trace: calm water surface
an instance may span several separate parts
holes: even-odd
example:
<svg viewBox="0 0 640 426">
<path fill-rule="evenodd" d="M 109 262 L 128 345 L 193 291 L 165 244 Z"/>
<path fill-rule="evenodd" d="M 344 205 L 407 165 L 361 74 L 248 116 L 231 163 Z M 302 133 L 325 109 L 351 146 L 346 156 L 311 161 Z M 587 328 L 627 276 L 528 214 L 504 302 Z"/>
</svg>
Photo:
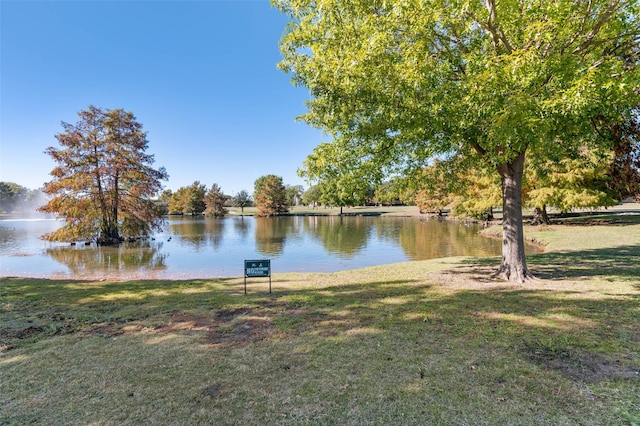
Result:
<svg viewBox="0 0 640 426">
<path fill-rule="evenodd" d="M 61 223 L 55 220 L 0 220 L 0 276 L 14 276 L 112 279 L 155 278 L 239 277 L 243 275 L 243 260 L 248 259 L 271 259 L 272 272 L 331 272 L 405 261 L 464 255 L 483 256 L 500 254 L 501 242 L 478 236 L 479 226 L 431 219 L 410 217 L 326 216 L 297 216 L 273 218 L 261 218 L 232 216 L 223 219 L 182 217 L 168 219 L 163 232 L 155 235 L 153 240 L 145 243 L 125 244 L 119 247 L 104 247 L 50 243 L 41 240 L 40 236 L 57 228 Z"/>
</svg>

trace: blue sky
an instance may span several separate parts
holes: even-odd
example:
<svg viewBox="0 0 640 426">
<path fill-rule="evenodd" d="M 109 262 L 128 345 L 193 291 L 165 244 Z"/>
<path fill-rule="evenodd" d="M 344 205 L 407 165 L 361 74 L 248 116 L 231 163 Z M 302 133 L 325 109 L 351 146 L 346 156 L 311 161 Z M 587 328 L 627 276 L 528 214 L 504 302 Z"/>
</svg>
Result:
<svg viewBox="0 0 640 426">
<path fill-rule="evenodd" d="M 50 179 L 49 173 L 56 164 L 43 152 L 48 146 L 58 146 L 54 136 L 62 131 L 61 121 L 76 123 L 78 111 L 92 105 L 109 109 L 121 108 L 134 113 L 148 135 L 149 145 L 147 152 L 155 155 L 155 167 L 165 166 L 171 178 L 164 185 L 172 191 L 198 180 L 209 187 L 213 183 L 219 184 L 225 193 L 232 195 L 244 189 L 252 193 L 254 180 L 267 173 L 282 176 L 285 184 L 309 186 L 295 173 L 305 158 L 327 136 L 294 118 L 305 112 L 306 89 L 293 87 L 290 78 L 275 66 L 280 59 L 278 44 L 288 18 L 269 6 L 268 0 L 203 1 L 60 1 L 0 0 L 0 97 L 0 181 L 11 181 L 34 190 Z"/>
</svg>

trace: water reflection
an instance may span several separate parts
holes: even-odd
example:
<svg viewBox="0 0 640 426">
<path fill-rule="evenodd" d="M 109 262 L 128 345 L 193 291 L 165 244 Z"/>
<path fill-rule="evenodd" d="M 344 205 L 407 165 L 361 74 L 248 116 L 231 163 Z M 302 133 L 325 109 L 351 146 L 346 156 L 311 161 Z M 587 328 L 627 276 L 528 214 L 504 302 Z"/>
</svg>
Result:
<svg viewBox="0 0 640 426">
<path fill-rule="evenodd" d="M 418 220 L 404 217 L 404 220 L 398 220 L 388 221 L 383 219 L 377 222 L 375 228 L 379 237 L 398 242 L 409 260 L 419 260 L 444 257 L 459 256 L 483 256 L 489 253 L 499 253 L 501 241 L 485 238 L 478 233 L 479 229 L 477 225 L 455 222 L 437 218 Z"/>
<path fill-rule="evenodd" d="M 320 217 L 316 216 L 314 217 L 308 217 L 305 223 L 305 232 L 306 232 L 321 243 L 327 252 L 341 254 L 348 258 L 353 258 L 357 253 L 361 252 L 366 245 L 370 235 L 371 227 L 369 223 L 370 219 L 361 216 L 351 217 L 338 216 Z"/>
<path fill-rule="evenodd" d="M 83 247 L 72 246 L 48 248 L 45 252 L 58 262 L 67 266 L 72 275 L 79 276 L 89 276 L 93 277 L 105 275 L 110 276 L 128 276 L 133 273 L 137 274 L 147 271 L 159 272 L 167 267 L 165 261 L 168 254 L 161 252 L 162 243 L 144 243 L 126 243 L 116 247 L 107 246 Z"/>
<path fill-rule="evenodd" d="M 171 238 L 175 237 L 181 242 L 189 246 L 195 251 L 199 251 L 207 249 L 211 246 L 214 250 L 220 248 L 223 242 L 225 223 L 223 219 L 217 218 L 212 218 L 196 217 L 194 218 L 174 218 L 169 221 L 169 227 Z"/>
<path fill-rule="evenodd" d="M 176 221 L 175 219 L 169 222 L 169 227 L 171 234 L 177 238 L 180 241 L 190 245 L 192 249 L 199 251 L 206 243 L 204 221 L 190 220 L 184 220 Z"/>
<path fill-rule="evenodd" d="M 225 222 L 219 218 L 211 218 L 211 220 L 205 221 L 205 233 L 207 240 L 211 245 L 211 247 L 215 250 L 219 249 L 222 245 L 225 226 Z"/>
<path fill-rule="evenodd" d="M 233 218 L 234 230 L 240 242 L 245 243 L 247 240 L 249 233 L 249 226 L 248 221 L 244 221 L 244 215 L 239 218 Z"/>
<path fill-rule="evenodd" d="M 44 242 L 39 237 L 61 225 L 54 221 L 0 221 L 0 276 L 91 276 L 118 275 L 124 277 L 188 278 L 220 276 L 242 276 L 243 259 L 271 258 L 274 272 L 330 272 L 405 261 L 451 256 L 491 256 L 500 254 L 501 242 L 478 235 L 479 227 L 434 219 L 389 217 L 294 216 L 270 218 L 238 217 L 216 218 L 190 217 L 170 217 L 163 231 L 155 235 L 155 240 L 145 244 L 130 244 L 119 247 L 71 246 Z"/>
<path fill-rule="evenodd" d="M 255 242 L 257 252 L 263 255 L 270 256 L 278 256 L 282 254 L 284 249 L 285 244 L 288 237 L 293 237 L 298 231 L 297 226 L 298 222 L 297 217 L 275 217 L 271 218 L 261 217 L 255 219 Z"/>
</svg>

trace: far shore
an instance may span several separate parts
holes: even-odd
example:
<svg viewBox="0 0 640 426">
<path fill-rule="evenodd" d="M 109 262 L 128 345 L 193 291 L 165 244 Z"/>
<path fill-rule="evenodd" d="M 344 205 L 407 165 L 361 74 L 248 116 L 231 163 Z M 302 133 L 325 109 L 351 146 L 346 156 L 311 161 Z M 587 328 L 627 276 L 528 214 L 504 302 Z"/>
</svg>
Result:
<svg viewBox="0 0 640 426">
<path fill-rule="evenodd" d="M 370 206 L 358 206 L 342 207 L 342 216 L 389 216 L 412 217 L 437 217 L 450 218 L 448 209 L 444 211 L 442 215 L 430 212 L 421 212 L 417 206 L 395 205 L 395 206 L 374 205 Z M 640 214 L 640 203 L 627 201 L 612 207 L 592 209 L 581 209 L 563 214 L 557 210 L 552 208 L 548 210 L 549 215 L 552 220 L 560 220 L 573 217 L 584 216 L 597 216 L 611 214 Z M 323 206 L 313 207 L 301 205 L 291 207 L 286 215 L 291 216 L 339 216 L 341 211 L 340 207 L 327 207 Z M 33 211 L 34 214 L 0 213 L 0 220 L 19 218 L 53 219 L 54 215 L 39 214 Z M 236 207 L 227 207 L 229 216 L 255 216 L 257 207 L 245 207 L 244 210 Z M 533 217 L 533 209 L 523 209 L 523 215 L 526 220 Z M 494 221 L 499 221 L 501 217 L 501 210 L 497 207 L 494 211 Z M 179 217 L 184 215 L 167 215 L 168 218 Z M 478 222 L 480 220 L 466 219 Z"/>
<path fill-rule="evenodd" d="M 435 213 L 426 212 L 422 213 L 417 206 L 377 206 L 363 206 L 343 207 L 342 212 L 343 216 L 396 216 L 417 217 L 442 217 L 449 218 L 449 213 L 446 209 L 441 216 Z M 574 217 L 591 216 L 591 217 L 612 214 L 640 214 L 640 203 L 628 201 L 624 202 L 612 207 L 592 209 L 581 209 L 563 214 L 555 208 L 548 208 L 548 214 L 552 220 L 560 220 Z M 306 206 L 294 206 L 290 208 L 288 215 L 293 216 L 335 216 L 340 215 L 341 207 L 327 207 L 321 206 L 313 208 Z M 236 216 L 254 216 L 257 210 L 255 207 L 245 207 L 243 213 L 239 208 L 232 207 L 228 209 L 229 215 Z M 533 216 L 533 209 L 524 209 L 523 214 L 525 221 Z M 494 211 L 495 222 L 501 219 L 501 210 L 497 207 Z M 479 221 L 474 219 L 466 219 L 468 220 Z"/>
</svg>

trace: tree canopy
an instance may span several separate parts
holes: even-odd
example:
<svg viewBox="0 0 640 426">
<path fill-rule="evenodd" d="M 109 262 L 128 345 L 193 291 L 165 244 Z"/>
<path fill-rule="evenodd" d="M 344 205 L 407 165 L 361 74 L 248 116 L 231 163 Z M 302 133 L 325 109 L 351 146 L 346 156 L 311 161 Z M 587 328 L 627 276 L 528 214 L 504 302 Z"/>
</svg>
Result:
<svg viewBox="0 0 640 426">
<path fill-rule="evenodd" d="M 301 204 L 302 196 L 304 192 L 304 187 L 300 185 L 285 185 L 285 190 L 289 206 L 295 206 Z"/>
<path fill-rule="evenodd" d="M 50 147 L 45 151 L 58 164 L 50 173 L 54 180 L 44 184 L 43 192 L 53 197 L 39 211 L 58 214 L 66 221 L 64 226 L 44 237 L 56 241 L 94 240 L 101 244 L 119 243 L 124 238 L 134 238 L 145 237 L 162 226 L 162 210 L 151 199 L 162 190 L 161 181 L 169 178 L 164 168 L 153 169 L 154 157 L 146 153 L 148 142 L 142 127 L 133 114 L 122 109 L 104 110 L 90 105 L 87 110 L 78 112 L 80 119 L 76 124 L 62 123 L 64 131 L 56 136 L 61 147 Z"/>
<path fill-rule="evenodd" d="M 213 183 L 210 188 L 204 196 L 204 201 L 206 205 L 205 212 L 206 214 L 211 215 L 215 217 L 222 217 L 226 215 L 227 211 L 224 206 L 226 201 L 226 197 L 221 188 L 217 183 Z"/>
<path fill-rule="evenodd" d="M 194 183 L 189 186 L 179 188 L 176 192 L 172 193 L 168 203 L 168 208 L 170 213 L 176 213 L 188 215 L 195 215 L 202 214 L 206 208 L 205 198 L 206 190 L 206 185 L 202 184 L 198 181 L 194 181 Z"/>
<path fill-rule="evenodd" d="M 304 204 L 309 205 L 316 207 L 320 203 L 322 202 L 322 189 L 320 185 L 313 185 L 307 189 L 303 194 L 302 198 Z"/>
<path fill-rule="evenodd" d="M 308 159 L 303 172 L 309 179 L 343 181 L 349 176 L 379 180 L 381 175 L 401 174 L 428 166 L 433 159 L 461 155 L 475 159 L 476 166 L 491 169 L 500 176 L 503 208 L 503 257 L 497 275 L 519 283 L 531 277 L 525 259 L 522 220 L 522 178 L 526 156 L 560 160 L 584 146 L 608 145 L 612 142 L 595 130 L 595 122 L 615 123 L 628 118 L 639 99 L 638 46 L 640 32 L 638 2 L 634 0 L 547 1 L 513 0 L 465 0 L 452 2 L 441 0 L 339 0 L 330 2 L 310 0 L 273 0 L 274 4 L 292 19 L 281 41 L 281 68 L 292 75 L 294 84 L 308 87 L 312 96 L 302 120 L 327 132 L 333 141 L 319 145 Z"/>
<path fill-rule="evenodd" d="M 234 206 L 241 208 L 241 213 L 244 214 L 244 208 L 252 205 L 253 201 L 249 193 L 245 190 L 241 190 L 232 198 L 232 202 Z"/>
<path fill-rule="evenodd" d="M 610 134 L 613 141 L 613 150 L 614 154 L 610 169 L 610 173 L 612 180 L 612 189 L 618 192 L 621 198 L 633 197 L 640 202 L 640 105 L 638 105 L 629 117 L 622 121 L 609 126 L 607 133 Z"/>
<path fill-rule="evenodd" d="M 287 199 L 286 189 L 284 185 L 281 177 L 269 174 L 258 178 L 254 184 L 254 193 L 253 197 L 257 208 L 256 216 L 276 216 L 288 213 L 288 207 L 289 203 Z"/>
</svg>

